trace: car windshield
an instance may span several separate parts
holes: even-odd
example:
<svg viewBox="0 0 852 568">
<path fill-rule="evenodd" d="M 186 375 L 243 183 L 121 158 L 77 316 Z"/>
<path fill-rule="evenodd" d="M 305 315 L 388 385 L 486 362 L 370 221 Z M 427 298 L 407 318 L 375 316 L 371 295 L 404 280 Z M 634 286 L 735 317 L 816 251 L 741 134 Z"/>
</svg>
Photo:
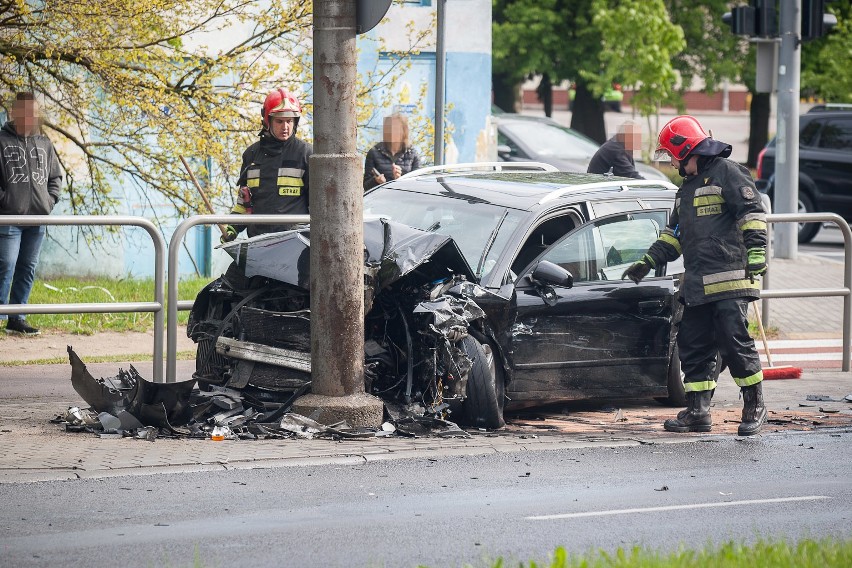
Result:
<svg viewBox="0 0 852 568">
<path fill-rule="evenodd" d="M 544 122 L 536 121 L 507 121 L 500 126 L 511 136 L 530 148 L 532 155 L 539 157 L 551 157 L 572 160 L 590 160 L 599 147 L 595 142 L 572 130 Z"/>
<path fill-rule="evenodd" d="M 494 266 L 509 237 L 523 217 L 519 211 L 491 204 L 476 198 L 457 193 L 437 195 L 416 193 L 381 186 L 364 197 L 364 216 L 375 216 L 387 218 L 417 228 L 453 237 L 471 268 L 479 279 L 488 273 Z M 488 252 L 483 258 L 483 253 L 487 248 Z"/>
</svg>

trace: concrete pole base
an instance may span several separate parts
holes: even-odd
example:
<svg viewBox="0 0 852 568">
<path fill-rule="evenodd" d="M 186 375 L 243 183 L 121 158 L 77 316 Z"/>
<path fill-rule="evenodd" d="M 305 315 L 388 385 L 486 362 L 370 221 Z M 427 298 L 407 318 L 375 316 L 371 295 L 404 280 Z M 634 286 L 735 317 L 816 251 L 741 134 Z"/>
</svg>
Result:
<svg viewBox="0 0 852 568">
<path fill-rule="evenodd" d="M 380 398 L 364 393 L 357 393 L 352 395 L 338 396 L 331 396 L 315 394 L 308 394 L 301 397 L 294 402 L 291 411 L 295 413 L 310 417 L 318 422 L 326 425 L 345 420 L 353 427 L 367 427 L 378 428 L 383 422 L 383 404 Z M 315 411 L 319 411 L 315 417 Z"/>
</svg>

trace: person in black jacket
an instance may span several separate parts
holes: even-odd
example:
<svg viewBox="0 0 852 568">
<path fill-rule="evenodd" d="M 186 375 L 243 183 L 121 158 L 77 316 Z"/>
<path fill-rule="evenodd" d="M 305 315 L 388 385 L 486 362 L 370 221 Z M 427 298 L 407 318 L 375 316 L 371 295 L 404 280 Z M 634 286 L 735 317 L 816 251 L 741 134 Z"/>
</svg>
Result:
<svg viewBox="0 0 852 568">
<path fill-rule="evenodd" d="M 587 169 L 587 173 L 603 174 L 610 173 L 616 176 L 640 179 L 645 179 L 636 171 L 633 152 L 641 148 L 641 130 L 638 124 L 631 121 L 627 121 L 620 125 L 617 133 L 603 144 L 593 156 Z"/>
<path fill-rule="evenodd" d="M 675 418 L 664 421 L 664 429 L 674 432 L 711 431 L 710 403 L 715 386 L 716 351 L 721 353 L 742 393 L 744 405 L 738 432 L 743 437 L 758 433 L 767 416 L 762 390 L 763 373 L 758 353 L 748 331 L 747 304 L 759 298 L 760 280 L 755 278 L 766 272 L 766 213 L 749 171 L 741 165 L 727 159 L 731 152 L 731 146 L 710 138 L 693 116 L 677 116 L 664 126 L 659 136 L 659 153 L 665 153 L 684 178 L 667 225 L 642 259 L 629 267 L 623 275 L 638 283 L 654 269 L 683 255 L 684 273 L 680 287 L 680 301 L 685 305 L 677 337 L 688 407 Z"/>
<path fill-rule="evenodd" d="M 383 141 L 378 143 L 370 149 L 366 157 L 363 186 L 365 191 L 392 179 L 397 179 L 406 173 L 420 168 L 420 160 L 418 152 L 410 145 L 408 120 L 404 115 L 394 114 L 384 119 L 383 128 Z"/>
<path fill-rule="evenodd" d="M 312 146 L 295 136 L 302 110 L 300 102 L 296 96 L 281 88 L 268 93 L 262 107 L 262 129 L 259 141 L 254 143 L 243 153 L 241 169 L 237 182 L 239 189 L 236 203 L 231 212 L 235 214 L 309 214 L 309 172 L 308 161 L 313 151 Z M 293 227 L 289 224 L 274 225 L 228 225 L 221 241 L 226 242 L 232 241 L 246 226 L 249 237 L 271 232 L 283 231 Z"/>
<path fill-rule="evenodd" d="M 50 213 L 60 198 L 62 172 L 56 152 L 50 140 L 40 132 L 39 105 L 32 92 L 19 92 L 11 106 L 10 121 L 6 122 L 0 133 L 0 215 L 45 215 Z M 0 225 L 0 304 L 26 304 L 33 286 L 34 278 L 45 230 L 44 226 L 20 226 Z M 28 335 L 37 335 L 39 330 L 27 324 L 24 315 L 8 317 L 6 332 Z"/>
</svg>

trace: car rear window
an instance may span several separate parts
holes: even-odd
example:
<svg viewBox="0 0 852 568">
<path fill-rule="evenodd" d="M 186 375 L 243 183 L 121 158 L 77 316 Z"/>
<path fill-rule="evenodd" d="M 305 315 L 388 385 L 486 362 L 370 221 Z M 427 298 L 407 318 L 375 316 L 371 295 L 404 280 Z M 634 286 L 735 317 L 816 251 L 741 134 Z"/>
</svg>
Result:
<svg viewBox="0 0 852 568">
<path fill-rule="evenodd" d="M 835 119 L 824 124 L 820 134 L 818 146 L 821 148 L 844 151 L 848 151 L 852 150 L 852 120 Z"/>
</svg>

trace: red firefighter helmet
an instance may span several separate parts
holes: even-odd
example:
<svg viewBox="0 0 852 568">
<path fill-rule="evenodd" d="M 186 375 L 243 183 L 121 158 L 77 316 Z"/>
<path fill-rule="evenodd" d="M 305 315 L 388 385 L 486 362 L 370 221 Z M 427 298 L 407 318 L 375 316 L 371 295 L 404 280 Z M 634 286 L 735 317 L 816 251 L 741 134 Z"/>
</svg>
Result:
<svg viewBox="0 0 852 568">
<path fill-rule="evenodd" d="M 266 97 L 262 107 L 262 121 L 265 129 L 269 129 L 269 119 L 272 116 L 287 117 L 295 118 L 295 125 L 298 125 L 298 121 L 301 115 L 302 108 L 300 102 L 296 96 L 282 88 L 278 88 L 270 92 Z"/>
<path fill-rule="evenodd" d="M 695 117 L 688 115 L 681 115 L 672 119 L 661 129 L 658 140 L 658 146 L 655 156 L 655 160 L 664 160 L 673 158 L 679 161 L 686 159 L 698 144 L 709 137 Z"/>
</svg>

